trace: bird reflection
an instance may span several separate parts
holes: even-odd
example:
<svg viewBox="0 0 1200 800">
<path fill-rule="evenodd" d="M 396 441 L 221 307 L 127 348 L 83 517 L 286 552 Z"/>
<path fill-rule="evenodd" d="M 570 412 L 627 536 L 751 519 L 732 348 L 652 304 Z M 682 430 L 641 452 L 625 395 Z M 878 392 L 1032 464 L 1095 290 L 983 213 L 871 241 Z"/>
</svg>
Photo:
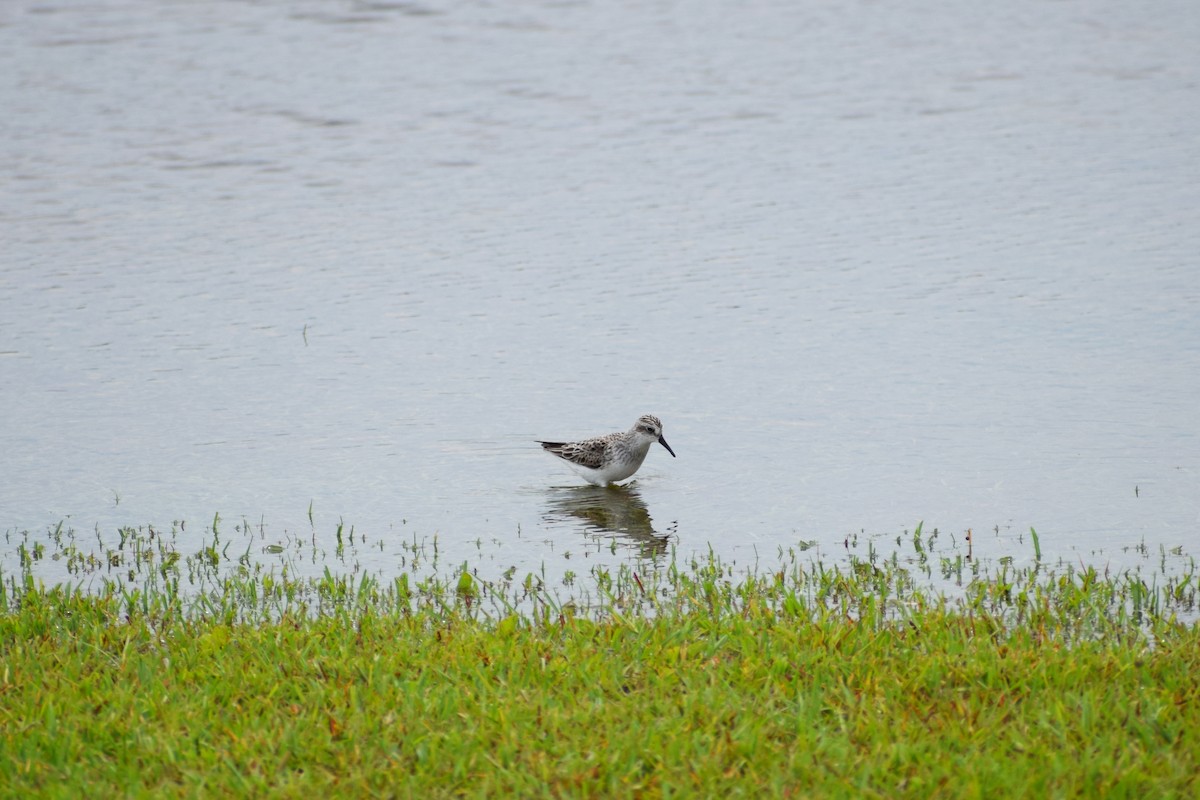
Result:
<svg viewBox="0 0 1200 800">
<path fill-rule="evenodd" d="M 609 537 L 635 548 L 641 557 L 656 558 L 667 551 L 669 536 L 656 534 L 646 506 L 637 490 L 628 485 L 589 486 L 555 488 L 549 499 L 549 512 L 546 519 L 574 520 L 583 522 L 586 533 L 596 538 Z"/>
</svg>

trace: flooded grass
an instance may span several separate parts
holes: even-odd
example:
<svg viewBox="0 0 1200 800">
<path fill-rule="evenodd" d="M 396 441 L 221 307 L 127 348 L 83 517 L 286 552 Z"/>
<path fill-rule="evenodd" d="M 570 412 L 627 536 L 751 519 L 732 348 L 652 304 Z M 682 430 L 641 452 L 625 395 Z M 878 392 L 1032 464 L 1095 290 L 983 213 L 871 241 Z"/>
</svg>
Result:
<svg viewBox="0 0 1200 800">
<path fill-rule="evenodd" d="M 752 567 L 730 565 L 711 553 L 595 566 L 554 579 L 509 568 L 494 579 L 470 564 L 440 565 L 435 541 L 412 540 L 399 575 L 384 580 L 353 569 L 299 577 L 290 565 L 262 567 L 254 553 L 279 545 L 283 552 L 316 547 L 314 543 L 255 544 L 252 525 L 226 535 L 218 518 L 198 537 L 184 527 L 128 529 L 92 550 L 62 526 L 38 536 L 9 534 L 19 553 L 18 571 L 0 579 L 0 784 L 16 795 L 309 795 L 322 791 L 354 796 L 656 796 L 675 795 L 1032 796 L 1103 795 L 1194 796 L 1200 787 L 1200 643 L 1194 562 L 1179 553 L 1170 572 L 1108 575 L 1084 566 L 981 564 L 969 552 L 944 551 L 918 526 L 902 554 L 854 556 L 834 565 L 808 559 L 804 542 Z M 47 586 L 37 571 L 48 560 L 72 578 Z M 349 529 L 338 531 L 334 546 L 353 547 Z"/>
</svg>

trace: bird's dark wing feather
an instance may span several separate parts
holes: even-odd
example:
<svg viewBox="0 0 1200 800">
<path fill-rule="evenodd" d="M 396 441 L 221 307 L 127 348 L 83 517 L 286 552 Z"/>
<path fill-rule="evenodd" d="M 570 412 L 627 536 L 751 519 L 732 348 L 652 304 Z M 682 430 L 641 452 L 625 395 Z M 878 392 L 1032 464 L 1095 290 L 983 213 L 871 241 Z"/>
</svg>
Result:
<svg viewBox="0 0 1200 800">
<path fill-rule="evenodd" d="M 576 442 L 565 443 L 557 442 L 540 442 L 545 450 L 567 461 L 583 467 L 598 469 L 603 462 L 607 442 L 602 438 Z"/>
</svg>

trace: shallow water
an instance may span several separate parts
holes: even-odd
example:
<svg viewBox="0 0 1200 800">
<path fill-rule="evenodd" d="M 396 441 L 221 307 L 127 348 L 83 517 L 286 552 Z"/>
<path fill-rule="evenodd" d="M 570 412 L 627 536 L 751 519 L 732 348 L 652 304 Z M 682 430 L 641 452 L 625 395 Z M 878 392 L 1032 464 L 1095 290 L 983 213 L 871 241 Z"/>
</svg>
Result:
<svg viewBox="0 0 1200 800">
<path fill-rule="evenodd" d="M 513 564 L 566 569 L 567 555 L 589 547 L 598 558 L 653 557 L 669 545 L 744 561 L 805 541 L 834 558 L 857 531 L 884 542 L 920 522 L 961 538 L 971 528 L 984 555 L 1028 557 L 1031 525 L 1052 557 L 1121 567 L 1135 550 L 1200 546 L 1200 139 L 1195 109 L 1200 11 L 1192 2 L 1017 4 L 985 9 L 855 3 L 663 4 L 149 3 L 17 5 L 0 12 L 0 235 L 0 529 L 93 528 L 246 519 L 270 540 L 332 534 L 340 520 L 382 546 L 364 550 L 383 573 L 396 569 L 400 541 L 436 536 L 449 561 L 470 559 L 476 541 L 500 541 Z M 606 492 L 583 487 L 532 442 L 624 430 L 640 413 L 658 414 L 678 459 L 655 447 L 630 489 Z"/>
</svg>

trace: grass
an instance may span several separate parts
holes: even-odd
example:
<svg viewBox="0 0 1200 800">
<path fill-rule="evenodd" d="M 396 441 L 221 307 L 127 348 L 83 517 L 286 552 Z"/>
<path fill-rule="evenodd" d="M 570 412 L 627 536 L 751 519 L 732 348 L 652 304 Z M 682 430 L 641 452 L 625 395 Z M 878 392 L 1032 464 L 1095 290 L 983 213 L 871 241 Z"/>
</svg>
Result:
<svg viewBox="0 0 1200 800">
<path fill-rule="evenodd" d="M 1200 626 L 1186 618 L 1196 609 L 1194 570 L 1148 587 L 1142 577 L 1003 563 L 994 571 L 933 555 L 919 529 L 915 538 L 934 577 L 964 575 L 962 591 L 952 597 L 926 588 L 922 568 L 892 560 L 851 559 L 847 567 L 807 562 L 788 551 L 770 569 L 737 570 L 711 555 L 601 567 L 571 577 L 570 593 L 561 597 L 533 574 L 488 580 L 465 564 L 437 574 L 417 567 L 432 560 L 427 545 L 413 543 L 410 569 L 391 580 L 332 574 L 300 579 L 254 569 L 235 548 L 205 539 L 185 554 L 172 537 L 127 530 L 114 568 L 110 548 L 93 557 L 96 572 L 116 574 L 85 591 L 67 581 L 46 588 L 34 575 L 35 556 L 0 585 L 0 787 L 13 796 L 216 796 L 625 796 L 1197 796 L 1200 781 Z M 74 549 L 77 565 L 90 564 L 61 529 L 37 558 Z"/>
</svg>

